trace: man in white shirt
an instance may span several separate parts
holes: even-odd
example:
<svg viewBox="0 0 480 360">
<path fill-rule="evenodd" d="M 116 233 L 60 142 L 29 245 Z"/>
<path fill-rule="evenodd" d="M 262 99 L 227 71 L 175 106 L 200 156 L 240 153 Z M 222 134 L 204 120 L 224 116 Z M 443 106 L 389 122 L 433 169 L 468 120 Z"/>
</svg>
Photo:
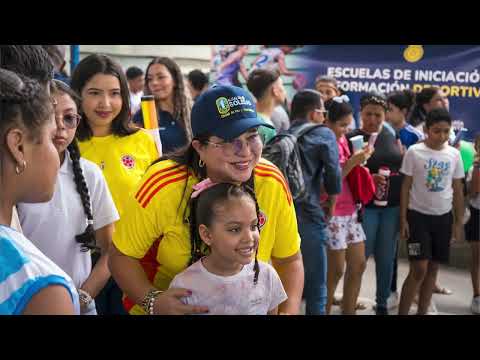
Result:
<svg viewBox="0 0 480 360">
<path fill-rule="evenodd" d="M 141 69 L 135 66 L 127 68 L 126 74 L 128 82 L 130 92 L 131 114 L 133 115 L 140 109 L 141 101 L 141 97 L 143 96 L 144 84 L 145 84 L 144 73 Z"/>
</svg>

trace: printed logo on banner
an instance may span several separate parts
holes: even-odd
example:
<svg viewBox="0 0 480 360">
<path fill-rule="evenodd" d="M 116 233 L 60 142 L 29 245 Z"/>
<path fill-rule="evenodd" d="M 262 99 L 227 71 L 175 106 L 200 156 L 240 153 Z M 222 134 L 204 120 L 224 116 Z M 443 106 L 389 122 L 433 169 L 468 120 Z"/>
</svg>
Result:
<svg viewBox="0 0 480 360">
<path fill-rule="evenodd" d="M 424 54 L 423 46 L 421 45 L 409 45 L 405 51 L 404 52 L 404 57 L 406 61 L 413 63 L 418 61 L 422 59 Z"/>
</svg>

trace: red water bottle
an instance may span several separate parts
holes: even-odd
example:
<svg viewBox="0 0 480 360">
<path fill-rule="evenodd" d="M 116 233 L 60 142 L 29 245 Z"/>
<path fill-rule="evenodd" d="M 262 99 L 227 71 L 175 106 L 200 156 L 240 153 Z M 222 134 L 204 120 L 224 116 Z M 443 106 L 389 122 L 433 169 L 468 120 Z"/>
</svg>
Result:
<svg viewBox="0 0 480 360">
<path fill-rule="evenodd" d="M 387 206 L 388 202 L 389 185 L 390 179 L 389 179 L 391 172 L 389 168 L 387 167 L 380 167 L 379 172 L 378 170 L 378 175 L 381 175 L 385 177 L 385 183 L 383 184 L 378 183 L 376 187 L 376 190 L 374 198 L 374 204 L 377 206 L 383 206 L 381 207 Z"/>
</svg>

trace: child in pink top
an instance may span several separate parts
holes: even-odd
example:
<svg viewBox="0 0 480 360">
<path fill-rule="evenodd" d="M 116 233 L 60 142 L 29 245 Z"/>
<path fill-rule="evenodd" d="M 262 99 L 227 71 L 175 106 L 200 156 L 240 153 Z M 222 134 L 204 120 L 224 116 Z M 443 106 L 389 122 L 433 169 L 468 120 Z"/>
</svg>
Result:
<svg viewBox="0 0 480 360">
<path fill-rule="evenodd" d="M 328 291 L 327 314 L 329 314 L 334 300 L 334 294 L 339 281 L 343 275 L 346 261 L 346 268 L 342 304 L 342 314 L 355 314 L 357 308 L 361 308 L 361 304 L 357 305 L 357 300 L 361 284 L 361 280 L 366 264 L 364 243 L 365 239 L 365 234 L 361 225 L 357 220 L 356 206 L 346 177 L 352 169 L 366 161 L 370 155 L 371 151 L 368 147 L 351 154 L 348 145 L 345 135 L 353 119 L 353 111 L 347 96 L 333 98 L 324 103 L 328 113 L 325 124 L 336 134 L 339 150 L 340 164 L 342 168 L 342 192 L 338 195 L 334 215 L 329 220 L 326 228 L 328 243 L 328 268 L 327 287 Z"/>
</svg>

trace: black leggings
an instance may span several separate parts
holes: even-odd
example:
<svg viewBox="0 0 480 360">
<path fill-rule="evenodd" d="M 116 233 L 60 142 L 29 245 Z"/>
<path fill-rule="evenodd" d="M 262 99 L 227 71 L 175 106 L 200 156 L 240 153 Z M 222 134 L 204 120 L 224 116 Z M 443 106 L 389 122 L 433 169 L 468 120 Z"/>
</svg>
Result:
<svg viewBox="0 0 480 360">
<path fill-rule="evenodd" d="M 397 290 L 398 271 L 398 253 L 399 247 L 398 249 L 399 243 L 400 242 L 397 242 L 397 246 L 395 254 L 393 270 L 391 286 L 391 292 L 396 292 Z"/>
</svg>

